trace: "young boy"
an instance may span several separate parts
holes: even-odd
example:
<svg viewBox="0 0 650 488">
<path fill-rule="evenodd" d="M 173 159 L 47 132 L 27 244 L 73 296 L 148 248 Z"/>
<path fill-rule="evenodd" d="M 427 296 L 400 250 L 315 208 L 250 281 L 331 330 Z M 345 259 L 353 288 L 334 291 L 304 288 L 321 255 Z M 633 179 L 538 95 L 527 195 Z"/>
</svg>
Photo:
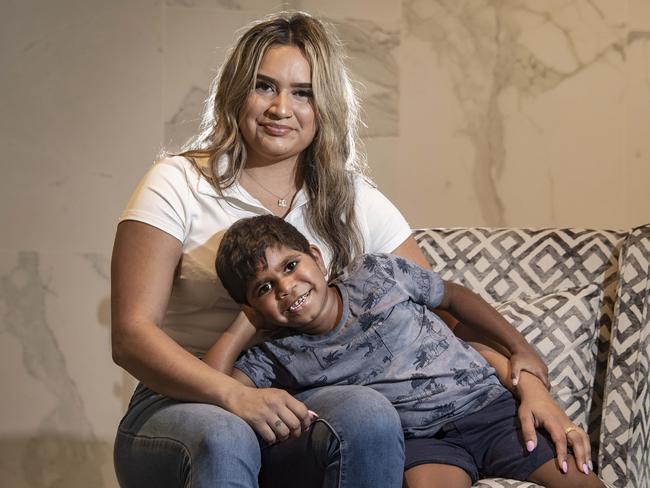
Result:
<svg viewBox="0 0 650 488">
<path fill-rule="evenodd" d="M 238 221 L 224 235 L 216 260 L 217 273 L 234 300 L 243 305 L 255 327 L 273 330 L 265 342 L 246 351 L 234 366 L 232 376 L 247 385 L 260 388 L 279 387 L 293 393 L 325 385 L 367 385 L 389 398 L 401 418 L 405 439 L 418 439 L 407 446 L 405 479 L 407 486 L 470 486 L 482 475 L 530 480 L 549 486 L 603 486 L 583 461 L 580 472 L 573 466 L 555 464 L 552 443 L 540 430 L 536 449 L 524 452 L 517 414 L 517 403 L 481 355 L 456 337 L 432 309 L 448 309 L 465 324 L 504 320 L 491 306 L 465 288 L 442 280 L 437 274 L 394 255 L 360 255 L 343 274 L 327 284 L 325 267 L 320 251 L 309 243 L 295 228 L 278 217 L 264 216 Z M 216 354 L 225 352 L 218 342 L 205 358 L 209 363 Z M 275 428 L 285 428 L 281 417 L 275 423 Z"/>
</svg>

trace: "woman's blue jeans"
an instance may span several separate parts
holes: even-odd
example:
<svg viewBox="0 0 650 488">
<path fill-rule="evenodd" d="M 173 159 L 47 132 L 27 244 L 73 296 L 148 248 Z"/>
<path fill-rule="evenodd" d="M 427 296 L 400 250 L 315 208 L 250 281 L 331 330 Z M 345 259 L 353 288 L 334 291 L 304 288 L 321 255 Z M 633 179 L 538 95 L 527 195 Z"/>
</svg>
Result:
<svg viewBox="0 0 650 488">
<path fill-rule="evenodd" d="M 115 443 L 114 458 L 117 477 L 122 488 L 203 488 L 258 487 L 265 487 L 398 488 L 402 486 L 404 459 L 403 436 L 398 415 L 388 400 L 370 388 L 359 386 L 333 386 L 314 389 L 295 396 L 321 416 L 311 429 L 300 437 L 269 446 L 260 439 L 245 421 L 215 405 L 179 402 L 155 393 L 142 385 L 138 385 L 128 410 L 119 427 Z"/>
</svg>

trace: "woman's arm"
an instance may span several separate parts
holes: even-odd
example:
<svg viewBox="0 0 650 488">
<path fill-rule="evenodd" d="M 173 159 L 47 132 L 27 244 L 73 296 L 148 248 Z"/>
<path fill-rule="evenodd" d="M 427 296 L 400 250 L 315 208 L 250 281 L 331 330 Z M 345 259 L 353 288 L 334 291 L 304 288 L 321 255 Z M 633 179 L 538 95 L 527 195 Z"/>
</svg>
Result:
<svg viewBox="0 0 650 488">
<path fill-rule="evenodd" d="M 150 225 L 134 221 L 124 221 L 118 225 L 113 253 L 111 272 L 112 312 L 111 336 L 114 361 L 152 389 L 167 396 L 180 400 L 216 404 L 244 419 L 269 442 L 284 438 L 288 435 L 283 425 L 279 428 L 274 426 L 279 416 L 294 434 L 310 424 L 306 406 L 281 390 L 248 388 L 229 376 L 217 371 L 182 348 L 160 329 L 171 291 L 174 274 L 181 255 L 181 244 L 177 239 Z"/>
<path fill-rule="evenodd" d="M 435 313 L 442 318 L 458 337 L 469 342 L 477 342 L 493 348 L 511 358 L 513 381 L 517 382 L 522 370 L 526 370 L 538 377 L 549 388 L 547 367 L 539 356 L 520 333 L 503 319 L 500 314 L 479 297 L 472 293 L 475 298 L 489 307 L 491 313 L 483 320 L 473 321 L 470 325 L 458 321 L 460 317 L 453 310 L 451 314 L 438 308 Z M 429 270 L 430 266 L 414 238 L 410 236 L 391 253 L 406 258 Z"/>
<path fill-rule="evenodd" d="M 111 288 L 112 322 L 111 333 L 114 361 L 155 391 L 180 400 L 210 403 L 225 407 L 233 388 L 240 386 L 226 375 L 217 372 L 186 351 L 160 329 L 171 291 L 173 277 L 181 255 L 181 243 L 173 237 L 158 229 L 143 223 L 134 221 L 124 221 L 118 225 L 113 253 L 111 272 Z"/>
</svg>

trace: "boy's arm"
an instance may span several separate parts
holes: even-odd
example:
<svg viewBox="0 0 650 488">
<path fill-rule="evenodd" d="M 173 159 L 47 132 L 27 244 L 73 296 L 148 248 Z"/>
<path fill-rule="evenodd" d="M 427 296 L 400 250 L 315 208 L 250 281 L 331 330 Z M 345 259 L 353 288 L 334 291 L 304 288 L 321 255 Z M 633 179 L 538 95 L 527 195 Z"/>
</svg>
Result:
<svg viewBox="0 0 650 488">
<path fill-rule="evenodd" d="M 545 387 L 537 377 L 524 371 L 517 386 L 513 385 L 510 370 L 510 363 L 506 357 L 493 349 L 481 343 L 470 343 L 474 348 L 493 366 L 500 381 L 507 388 L 520 400 L 519 415 L 522 426 L 522 433 L 526 447 L 529 452 L 535 449 L 537 442 L 536 427 L 544 428 L 549 434 L 555 444 L 558 466 L 563 472 L 567 472 L 567 445 L 571 446 L 576 464 L 579 470 L 586 474 L 592 469 L 591 456 L 591 447 L 588 435 L 580 428 L 574 425 L 565 413 L 553 399 Z"/>
<path fill-rule="evenodd" d="M 249 381 L 241 381 L 238 376 L 243 373 L 236 374 L 237 370 L 233 370 L 233 366 L 238 357 L 245 347 L 254 336 L 257 330 L 251 323 L 243 312 L 240 312 L 231 325 L 210 348 L 203 358 L 204 362 L 219 371 L 229 375 L 249 386 L 253 386 L 251 381 L 246 377 Z"/>
<path fill-rule="evenodd" d="M 450 311 L 448 312 L 462 323 L 454 331 L 458 337 L 467 341 L 477 341 L 473 334 L 467 334 L 467 330 L 480 331 L 482 338 L 481 343 L 499 351 L 508 357 L 512 363 L 538 365 L 539 371 L 529 371 L 541 380 L 548 389 L 548 371 L 546 365 L 541 361 L 536 351 L 516 329 L 495 309 L 478 295 L 460 285 L 445 281 L 444 296 L 439 308 Z M 512 384 L 517 385 L 521 373 L 511 368 Z"/>
<path fill-rule="evenodd" d="M 258 330 L 251 324 L 246 315 L 242 312 L 216 342 L 212 345 L 203 358 L 205 363 L 218 370 L 229 375 L 244 385 L 255 390 L 244 389 L 238 397 L 230 400 L 240 405 L 240 416 L 245 420 L 269 443 L 285 440 L 290 436 L 298 437 L 309 428 L 314 418 L 314 414 L 308 410 L 305 405 L 294 398 L 286 391 L 273 388 L 258 388 L 249 376 L 233 366 L 239 355 Z"/>
<path fill-rule="evenodd" d="M 549 388 L 547 367 L 537 353 L 531 348 L 533 356 L 528 355 L 524 358 L 521 354 L 513 356 L 506 350 L 489 338 L 484 326 L 480 323 L 476 330 L 460 322 L 450 314 L 440 309 L 434 309 L 435 313 L 441 317 L 457 336 L 466 341 L 478 342 L 495 348 L 510 357 L 513 377 L 518 378 L 521 370 L 526 370 L 538 377 Z M 431 270 L 431 266 L 426 259 L 414 238 L 410 236 L 391 253 L 405 258 L 421 266 L 426 270 Z M 510 342 L 519 334 L 513 326 L 503 331 L 512 339 L 506 342 Z"/>
</svg>

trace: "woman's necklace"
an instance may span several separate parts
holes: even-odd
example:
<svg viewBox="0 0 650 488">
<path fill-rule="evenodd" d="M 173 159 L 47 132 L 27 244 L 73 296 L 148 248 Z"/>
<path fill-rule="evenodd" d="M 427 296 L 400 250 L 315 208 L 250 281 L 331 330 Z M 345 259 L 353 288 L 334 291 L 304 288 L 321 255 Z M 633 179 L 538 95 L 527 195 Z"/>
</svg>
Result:
<svg viewBox="0 0 650 488">
<path fill-rule="evenodd" d="M 270 190 L 263 185 L 257 180 L 253 177 L 251 173 L 244 169 L 244 173 L 255 183 L 263 190 L 269 194 L 274 196 L 277 200 L 277 206 L 284 208 L 288 207 L 289 200 L 287 198 L 293 191 L 294 195 L 296 191 L 294 188 L 290 188 L 283 196 L 281 196 Z"/>
</svg>

